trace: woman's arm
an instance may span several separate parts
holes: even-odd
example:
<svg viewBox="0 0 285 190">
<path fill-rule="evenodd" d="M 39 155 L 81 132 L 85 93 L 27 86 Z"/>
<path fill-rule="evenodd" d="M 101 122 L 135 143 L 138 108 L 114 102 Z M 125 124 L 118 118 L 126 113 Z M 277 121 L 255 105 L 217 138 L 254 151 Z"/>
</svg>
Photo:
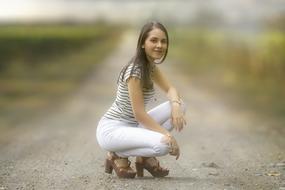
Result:
<svg viewBox="0 0 285 190">
<path fill-rule="evenodd" d="M 169 132 L 158 124 L 145 110 L 144 103 L 143 95 L 142 90 L 141 83 L 139 79 L 135 77 L 130 77 L 128 80 L 128 87 L 130 100 L 131 102 L 134 115 L 137 121 L 143 125 L 145 127 L 151 130 L 161 133 L 165 135 L 169 135 Z"/>
<path fill-rule="evenodd" d="M 169 100 L 173 103 L 175 103 L 177 100 L 177 103 L 180 102 L 180 96 L 178 92 L 175 87 L 171 84 L 159 69 L 157 66 L 156 66 L 154 70 L 153 79 L 156 84 L 165 92 L 167 93 L 167 96 Z"/>
<path fill-rule="evenodd" d="M 155 67 L 153 78 L 154 82 L 164 91 L 167 93 L 167 96 L 171 103 L 172 109 L 172 122 L 176 130 L 181 131 L 186 123 L 186 122 L 183 115 L 181 107 L 181 99 L 179 94 L 175 87 L 170 83 L 164 75 L 159 69 L 158 67 Z"/>
</svg>

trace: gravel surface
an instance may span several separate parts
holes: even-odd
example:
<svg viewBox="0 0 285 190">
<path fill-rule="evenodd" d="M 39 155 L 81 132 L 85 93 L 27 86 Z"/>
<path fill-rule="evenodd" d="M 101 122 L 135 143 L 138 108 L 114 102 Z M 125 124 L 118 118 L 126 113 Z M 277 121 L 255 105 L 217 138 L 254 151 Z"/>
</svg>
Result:
<svg viewBox="0 0 285 190">
<path fill-rule="evenodd" d="M 146 190 L 150 189 L 177 190 L 199 189 L 220 190 L 245 189 L 252 190 L 258 189 L 279 190 L 285 189 L 285 149 L 284 128 L 280 127 L 277 122 L 257 115 L 247 110 L 236 110 L 225 102 L 222 97 L 218 97 L 202 87 L 192 84 L 188 76 L 182 75 L 175 66 L 175 62 L 170 60 L 161 65 L 161 69 L 165 71 L 181 93 L 188 106 L 187 121 L 187 127 L 180 133 L 173 132 L 181 147 L 181 157 L 177 162 L 174 157 L 168 156 L 159 158 L 162 166 L 167 166 L 170 170 L 170 176 L 163 178 L 154 178 L 146 172 L 146 177 L 139 179 L 119 179 L 114 173 L 110 175 L 104 173 L 104 161 L 106 153 L 98 145 L 95 138 L 96 125 L 101 116 L 111 104 L 114 99 L 116 88 L 116 80 L 120 69 L 129 59 L 133 52 L 136 45 L 136 36 L 130 30 L 122 39 L 122 43 L 115 52 L 102 63 L 88 80 L 82 86 L 77 93 L 67 98 L 65 103 L 61 107 L 41 118 L 36 118 L 27 123 L 22 123 L 10 128 L 0 128 L 0 190 L 13 189 L 20 190 L 41 189 L 39 190 L 63 189 L 74 190 L 83 189 L 106 190 L 111 189 L 120 190 Z M 152 106 L 166 100 L 157 95 L 157 101 L 152 102 Z"/>
</svg>

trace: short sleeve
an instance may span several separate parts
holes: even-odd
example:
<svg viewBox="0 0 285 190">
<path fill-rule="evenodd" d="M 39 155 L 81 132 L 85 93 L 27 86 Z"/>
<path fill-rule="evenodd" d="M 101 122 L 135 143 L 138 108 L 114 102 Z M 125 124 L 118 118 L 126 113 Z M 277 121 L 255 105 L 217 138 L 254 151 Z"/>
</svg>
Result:
<svg viewBox="0 0 285 190">
<path fill-rule="evenodd" d="M 126 70 L 124 77 L 124 82 L 128 82 L 126 81 L 131 77 L 135 77 L 139 79 L 141 79 L 141 70 L 139 66 L 135 65 L 135 66 L 132 64 L 130 64 Z"/>
</svg>

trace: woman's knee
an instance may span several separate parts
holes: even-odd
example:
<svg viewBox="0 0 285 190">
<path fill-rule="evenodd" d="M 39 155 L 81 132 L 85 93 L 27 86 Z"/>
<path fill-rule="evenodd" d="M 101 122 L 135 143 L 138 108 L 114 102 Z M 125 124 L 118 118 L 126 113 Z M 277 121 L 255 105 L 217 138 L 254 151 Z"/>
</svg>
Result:
<svg viewBox="0 0 285 190">
<path fill-rule="evenodd" d="M 169 146 L 167 144 L 163 143 L 159 143 L 157 144 L 153 147 L 156 155 L 154 156 L 163 156 L 168 154 L 169 152 Z"/>
</svg>

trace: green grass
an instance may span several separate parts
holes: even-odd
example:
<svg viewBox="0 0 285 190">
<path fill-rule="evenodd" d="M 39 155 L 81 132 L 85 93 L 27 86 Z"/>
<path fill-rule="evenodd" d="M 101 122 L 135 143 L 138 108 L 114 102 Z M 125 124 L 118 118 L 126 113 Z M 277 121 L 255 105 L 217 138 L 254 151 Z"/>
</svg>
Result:
<svg viewBox="0 0 285 190">
<path fill-rule="evenodd" d="M 19 122 L 30 119 L 43 114 L 48 110 L 53 109 L 65 101 L 69 95 L 75 92 L 89 75 L 93 74 L 99 64 L 117 46 L 122 32 L 122 28 L 118 26 L 98 25 L 78 25 L 70 26 L 44 25 L 42 26 L 11 26 L 3 27 L 0 31 L 0 58 L 1 62 L 0 79 L 0 126 L 12 126 Z M 5 49 L 7 43 L 9 44 L 9 48 Z M 5 40 L 5 44 L 1 43 Z"/>
<path fill-rule="evenodd" d="M 176 31 L 171 31 L 172 37 L 170 55 L 181 62 L 181 67 L 193 80 L 200 84 L 212 89 L 218 93 L 225 94 L 231 99 L 239 103 L 235 106 L 245 106 L 260 113 L 264 113 L 273 117 L 284 118 L 285 114 L 285 89 L 284 85 L 285 81 L 285 37 L 284 33 L 271 31 L 261 33 L 251 34 L 230 32 L 214 31 L 198 30 L 183 28 L 185 29 L 176 29 Z"/>
</svg>

